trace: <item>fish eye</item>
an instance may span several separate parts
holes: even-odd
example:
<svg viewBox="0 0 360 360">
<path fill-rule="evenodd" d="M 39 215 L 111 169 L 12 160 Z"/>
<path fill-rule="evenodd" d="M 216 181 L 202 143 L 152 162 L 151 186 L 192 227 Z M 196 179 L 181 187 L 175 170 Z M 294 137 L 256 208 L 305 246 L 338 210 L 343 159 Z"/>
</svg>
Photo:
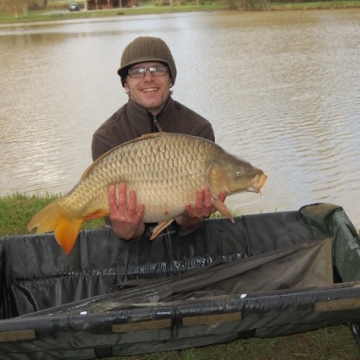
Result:
<svg viewBox="0 0 360 360">
<path fill-rule="evenodd" d="M 237 169 L 236 172 L 236 177 L 238 177 L 242 176 L 242 173 L 240 169 Z"/>
</svg>

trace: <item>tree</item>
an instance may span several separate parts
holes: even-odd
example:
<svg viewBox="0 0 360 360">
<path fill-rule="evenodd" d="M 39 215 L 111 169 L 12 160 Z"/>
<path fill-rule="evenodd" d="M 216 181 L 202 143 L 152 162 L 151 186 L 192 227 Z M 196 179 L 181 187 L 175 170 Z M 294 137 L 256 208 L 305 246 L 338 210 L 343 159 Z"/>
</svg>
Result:
<svg viewBox="0 0 360 360">
<path fill-rule="evenodd" d="M 43 9 L 47 7 L 48 0 L 0 0 L 0 11 L 2 12 L 9 13 L 13 13 L 15 17 L 19 17 L 17 16 L 22 13 L 24 17 L 28 18 L 29 14 L 29 10 L 34 10 Z"/>
</svg>

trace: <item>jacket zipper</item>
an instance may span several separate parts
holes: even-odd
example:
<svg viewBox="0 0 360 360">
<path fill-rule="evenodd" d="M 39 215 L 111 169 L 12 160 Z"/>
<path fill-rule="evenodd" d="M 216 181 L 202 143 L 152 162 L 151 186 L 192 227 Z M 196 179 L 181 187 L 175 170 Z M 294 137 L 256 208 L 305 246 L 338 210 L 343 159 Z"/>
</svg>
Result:
<svg viewBox="0 0 360 360">
<path fill-rule="evenodd" d="M 158 116 L 154 116 L 153 119 L 153 124 L 154 124 L 156 129 L 154 129 L 155 131 L 153 132 L 156 132 L 156 130 L 159 132 L 163 132 L 162 128 L 158 122 L 157 117 Z"/>
</svg>

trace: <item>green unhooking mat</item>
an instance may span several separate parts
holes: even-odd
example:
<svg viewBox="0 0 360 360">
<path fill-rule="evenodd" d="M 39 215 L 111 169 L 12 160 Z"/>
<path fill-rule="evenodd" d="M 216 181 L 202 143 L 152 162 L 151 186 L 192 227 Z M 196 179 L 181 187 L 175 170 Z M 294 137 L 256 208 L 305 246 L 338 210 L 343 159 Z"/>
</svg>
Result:
<svg viewBox="0 0 360 360">
<path fill-rule="evenodd" d="M 115 355 L 127 355 L 171 350 L 213 344 L 251 337 L 273 337 L 316 329 L 326 326 L 351 323 L 355 330 L 360 319 L 360 242 L 356 230 L 341 207 L 329 204 L 315 204 L 302 207 L 299 211 L 259 214 L 236 217 L 234 225 L 227 219 L 212 219 L 205 221 L 199 229 L 187 236 L 181 236 L 175 224 L 153 241 L 149 241 L 147 235 L 133 242 L 117 239 L 110 228 L 81 232 L 73 251 L 67 257 L 51 234 L 8 237 L 0 240 L 1 285 L 0 302 L 0 359 L 91 359 Z"/>
</svg>

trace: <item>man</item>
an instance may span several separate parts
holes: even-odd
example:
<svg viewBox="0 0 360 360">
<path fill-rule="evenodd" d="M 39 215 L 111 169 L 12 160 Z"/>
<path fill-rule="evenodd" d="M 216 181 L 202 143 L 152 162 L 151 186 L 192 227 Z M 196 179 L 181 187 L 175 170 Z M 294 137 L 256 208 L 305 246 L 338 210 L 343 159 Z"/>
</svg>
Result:
<svg viewBox="0 0 360 360">
<path fill-rule="evenodd" d="M 211 124 L 198 114 L 172 99 L 171 90 L 175 83 L 177 72 L 174 60 L 169 48 L 163 40 L 153 37 L 138 37 L 127 46 L 122 54 L 120 67 L 118 71 L 122 84 L 129 96 L 129 101 L 116 112 L 94 133 L 92 145 L 92 155 L 94 160 L 109 150 L 125 142 L 149 133 L 160 131 L 180 133 L 202 137 L 214 141 L 215 137 Z M 110 186 L 108 196 L 110 213 L 109 218 L 114 231 L 118 237 L 128 240 L 137 238 L 143 234 L 145 230 L 143 219 L 145 209 L 143 204 L 137 204 L 136 189 L 130 189 L 128 201 L 126 184 L 122 183 L 118 188 L 118 193 L 114 186 Z M 206 188 L 197 190 L 195 207 L 185 203 L 185 213 L 175 219 L 185 234 L 200 225 L 204 217 L 208 217 L 216 209 L 212 206 L 210 190 Z M 221 201 L 225 200 L 225 191 L 218 197 Z"/>
</svg>

